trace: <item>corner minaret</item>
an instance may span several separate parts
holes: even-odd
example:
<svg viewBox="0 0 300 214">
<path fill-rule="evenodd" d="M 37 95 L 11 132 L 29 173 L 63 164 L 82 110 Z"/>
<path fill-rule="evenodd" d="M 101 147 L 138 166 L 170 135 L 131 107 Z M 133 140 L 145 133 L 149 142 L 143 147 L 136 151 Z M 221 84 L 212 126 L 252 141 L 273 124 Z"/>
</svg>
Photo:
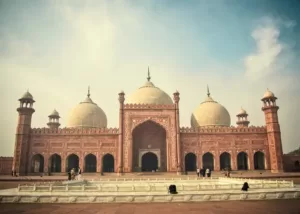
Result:
<svg viewBox="0 0 300 214">
<path fill-rule="evenodd" d="M 118 159 L 117 157 L 118 163 L 118 167 L 117 171 L 120 176 L 123 172 L 124 171 L 123 167 L 123 142 L 124 136 L 123 138 L 124 128 L 124 107 L 125 95 L 124 91 L 122 91 L 117 95 L 119 95 L 119 99 L 118 99 L 120 104 L 119 113 L 119 131 L 118 148 Z"/>
<path fill-rule="evenodd" d="M 249 127 L 248 126 L 250 122 L 249 123 L 247 116 L 248 118 L 248 115 L 246 111 L 241 107 L 241 108 L 240 112 L 237 115 L 237 119 L 238 119 L 236 123 L 239 128 L 245 127 Z"/>
<path fill-rule="evenodd" d="M 182 150 L 180 139 L 180 126 L 179 109 L 180 93 L 176 90 L 175 94 L 174 92 L 173 94 L 173 98 L 175 105 L 175 127 L 174 127 L 176 131 L 176 142 L 177 162 L 177 174 L 182 174 L 183 170 L 181 154 Z"/>
<path fill-rule="evenodd" d="M 262 99 L 261 99 L 263 103 L 262 111 L 264 111 L 265 117 L 266 125 L 268 140 L 270 159 L 270 167 L 272 172 L 275 173 L 281 172 L 283 169 L 283 161 L 282 159 L 283 155 L 282 146 L 281 135 L 280 126 L 278 120 L 278 114 L 277 112 L 279 108 L 276 104 L 277 99 L 273 93 L 267 89 Z"/>
<path fill-rule="evenodd" d="M 30 136 L 31 124 L 32 115 L 35 111 L 33 108 L 33 104 L 35 101 L 34 102 L 33 97 L 28 91 L 19 99 L 20 105 L 20 107 L 16 109 L 19 113 L 18 122 L 16 133 L 16 136 L 14 154 L 12 170 L 16 173 L 20 175 L 26 175 L 29 163 L 28 162 L 29 156 L 28 152 L 29 146 L 29 140 Z"/>
<path fill-rule="evenodd" d="M 52 113 L 48 116 L 49 120 L 49 122 L 47 124 L 50 129 L 58 129 L 60 125 L 59 121 L 60 117 L 58 112 L 57 112 L 55 108 Z"/>
</svg>

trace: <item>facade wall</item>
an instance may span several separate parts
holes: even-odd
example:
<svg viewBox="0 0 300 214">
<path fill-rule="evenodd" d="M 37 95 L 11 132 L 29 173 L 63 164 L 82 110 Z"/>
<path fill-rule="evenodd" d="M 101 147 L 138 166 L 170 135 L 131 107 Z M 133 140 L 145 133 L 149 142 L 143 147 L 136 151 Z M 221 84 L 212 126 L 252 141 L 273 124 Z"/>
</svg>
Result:
<svg viewBox="0 0 300 214">
<path fill-rule="evenodd" d="M 7 175 L 12 173 L 12 169 L 13 157 L 0 157 L 0 175 Z"/>
<path fill-rule="evenodd" d="M 59 155 L 61 159 L 61 172 L 67 172 L 67 162 L 69 156 L 75 154 L 79 159 L 79 167 L 84 170 L 85 168 L 85 157 L 90 154 L 92 154 L 96 157 L 97 165 L 96 172 L 101 172 L 102 166 L 102 158 L 107 154 L 111 154 L 114 158 L 114 168 L 116 168 L 117 158 L 117 153 L 118 129 L 107 129 L 103 130 L 99 129 L 62 129 L 54 130 L 54 133 L 51 133 L 51 129 L 34 129 L 32 132 L 29 149 L 28 162 L 28 172 L 33 172 L 34 164 L 34 156 L 39 155 L 43 156 L 44 167 L 43 172 L 48 172 L 51 165 L 51 157 L 55 154 Z"/>
<path fill-rule="evenodd" d="M 300 155 L 293 155 L 285 154 L 284 156 L 283 154 L 283 158 L 284 170 L 287 172 L 300 172 Z"/>
<path fill-rule="evenodd" d="M 203 166 L 203 155 L 207 153 L 211 153 L 213 157 L 214 161 L 214 170 L 222 170 L 220 164 L 220 158 L 221 154 L 226 152 L 230 155 L 230 159 L 231 165 L 232 170 L 238 170 L 238 165 L 237 161 L 239 153 L 243 152 L 247 154 L 248 164 L 248 169 L 253 170 L 255 169 L 254 162 L 254 154 L 257 152 L 262 152 L 264 155 L 264 163 L 265 169 L 270 169 L 270 163 L 268 145 L 268 141 L 266 131 L 264 127 L 237 128 L 231 127 L 233 128 L 219 128 L 201 129 L 197 132 L 191 133 L 187 133 L 189 129 L 182 129 L 181 138 L 181 143 L 183 148 L 182 159 L 185 160 L 185 156 L 190 153 L 196 154 L 197 163 L 197 167 L 202 168 Z M 229 131 L 233 132 L 235 133 L 223 133 Z"/>
<path fill-rule="evenodd" d="M 105 158 L 113 158 L 113 166 L 110 166 L 114 172 L 132 172 L 140 165 L 141 153 L 150 152 L 157 154 L 159 160 L 159 164 L 163 164 L 162 171 L 175 172 L 183 172 L 187 162 L 196 161 L 196 167 L 206 167 L 209 160 L 214 170 L 222 170 L 222 165 L 221 156 L 227 160 L 230 159 L 230 166 L 233 170 L 242 169 L 255 169 L 259 158 L 260 168 L 270 169 L 274 172 L 282 171 L 282 151 L 280 127 L 278 122 L 276 102 L 271 100 L 264 101 L 263 110 L 265 114 L 266 126 L 262 127 L 201 127 L 196 129 L 190 128 L 179 128 L 179 95 L 177 91 L 174 95 L 174 104 L 169 105 L 143 104 L 124 104 L 124 93 L 119 94 L 120 107 L 119 118 L 119 129 L 83 128 L 75 128 L 53 129 L 46 128 L 38 129 L 31 129 L 31 118 L 34 111 L 33 107 L 18 107 L 19 117 L 16 139 L 14 159 L 12 169 L 21 175 L 33 172 L 49 172 L 59 163 L 61 173 L 69 170 L 71 161 L 73 166 L 80 167 L 84 172 L 87 154 L 94 163 L 89 162 L 89 167 L 96 167 L 95 172 L 102 172 Z M 187 154 L 194 154 L 193 158 L 186 161 Z M 54 154 L 56 159 L 53 167 Z M 152 124 L 146 128 L 145 124 Z"/>
</svg>

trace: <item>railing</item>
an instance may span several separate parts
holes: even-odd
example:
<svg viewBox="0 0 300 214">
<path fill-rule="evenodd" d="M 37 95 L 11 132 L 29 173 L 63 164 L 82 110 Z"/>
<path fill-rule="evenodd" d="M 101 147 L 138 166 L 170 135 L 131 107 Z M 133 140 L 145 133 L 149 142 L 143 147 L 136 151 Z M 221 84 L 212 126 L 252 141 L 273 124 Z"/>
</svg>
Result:
<svg viewBox="0 0 300 214">
<path fill-rule="evenodd" d="M 20 192 L 66 192 L 70 191 L 79 192 L 157 192 L 168 191 L 169 183 L 160 183 L 132 184 L 128 183 L 120 184 L 104 183 L 100 183 L 96 182 L 88 182 L 87 184 L 77 185 L 57 185 L 59 184 L 37 185 L 35 184 L 31 186 L 19 185 L 17 190 Z M 210 184 L 205 182 L 204 184 L 194 183 L 182 183 L 176 184 L 178 191 L 200 191 L 223 190 L 240 190 L 242 185 L 240 184 L 243 182 L 248 182 L 251 189 L 263 189 L 286 188 L 293 188 L 294 186 L 293 182 L 285 181 L 271 181 L 257 180 L 257 183 L 256 180 L 236 179 L 219 179 L 225 181 L 225 180 L 232 181 L 236 180 L 235 183 L 227 183 L 223 184 L 217 183 L 212 183 Z"/>
</svg>

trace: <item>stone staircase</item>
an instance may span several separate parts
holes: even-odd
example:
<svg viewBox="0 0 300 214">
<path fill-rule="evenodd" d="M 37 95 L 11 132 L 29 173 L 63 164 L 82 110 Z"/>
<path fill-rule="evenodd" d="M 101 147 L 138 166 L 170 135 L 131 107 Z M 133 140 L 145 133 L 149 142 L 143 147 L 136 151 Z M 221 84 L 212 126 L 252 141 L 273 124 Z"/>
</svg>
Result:
<svg viewBox="0 0 300 214">
<path fill-rule="evenodd" d="M 5 190 L 0 191 L 0 199 L 1 203 L 127 203 L 172 202 L 194 202 L 209 201 L 232 200 L 257 200 L 280 199 L 300 198 L 300 188 L 294 186 L 293 182 L 289 181 L 280 181 L 252 179 L 228 178 L 198 178 L 194 176 L 180 176 L 174 177 L 163 176 L 161 177 L 141 176 L 116 177 L 108 178 L 103 177 L 89 181 L 85 180 L 79 181 L 50 182 L 41 184 L 23 185 L 19 185 L 18 188 Z M 168 188 L 170 184 L 175 184 L 177 187 L 178 194 L 174 195 L 168 194 Z M 248 192 L 240 191 L 244 182 L 248 182 L 250 188 Z"/>
</svg>

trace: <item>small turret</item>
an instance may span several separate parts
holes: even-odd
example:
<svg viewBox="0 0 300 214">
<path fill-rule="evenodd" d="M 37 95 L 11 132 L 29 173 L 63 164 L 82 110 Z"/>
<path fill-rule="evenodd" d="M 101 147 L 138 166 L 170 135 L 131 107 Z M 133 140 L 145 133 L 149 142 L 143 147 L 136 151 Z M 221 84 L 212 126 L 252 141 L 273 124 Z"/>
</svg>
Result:
<svg viewBox="0 0 300 214">
<path fill-rule="evenodd" d="M 48 116 L 49 120 L 49 122 L 47 124 L 50 129 L 55 129 L 59 128 L 60 124 L 59 121 L 60 117 L 58 112 L 57 112 L 55 108 L 52 113 Z"/>
<path fill-rule="evenodd" d="M 248 126 L 250 122 L 249 123 L 247 116 L 248 118 L 248 115 L 246 111 L 241 107 L 241 109 L 239 113 L 237 115 L 237 119 L 238 119 L 236 123 L 238 126 L 238 127 L 242 128 L 240 127 L 248 127 Z"/>
</svg>

